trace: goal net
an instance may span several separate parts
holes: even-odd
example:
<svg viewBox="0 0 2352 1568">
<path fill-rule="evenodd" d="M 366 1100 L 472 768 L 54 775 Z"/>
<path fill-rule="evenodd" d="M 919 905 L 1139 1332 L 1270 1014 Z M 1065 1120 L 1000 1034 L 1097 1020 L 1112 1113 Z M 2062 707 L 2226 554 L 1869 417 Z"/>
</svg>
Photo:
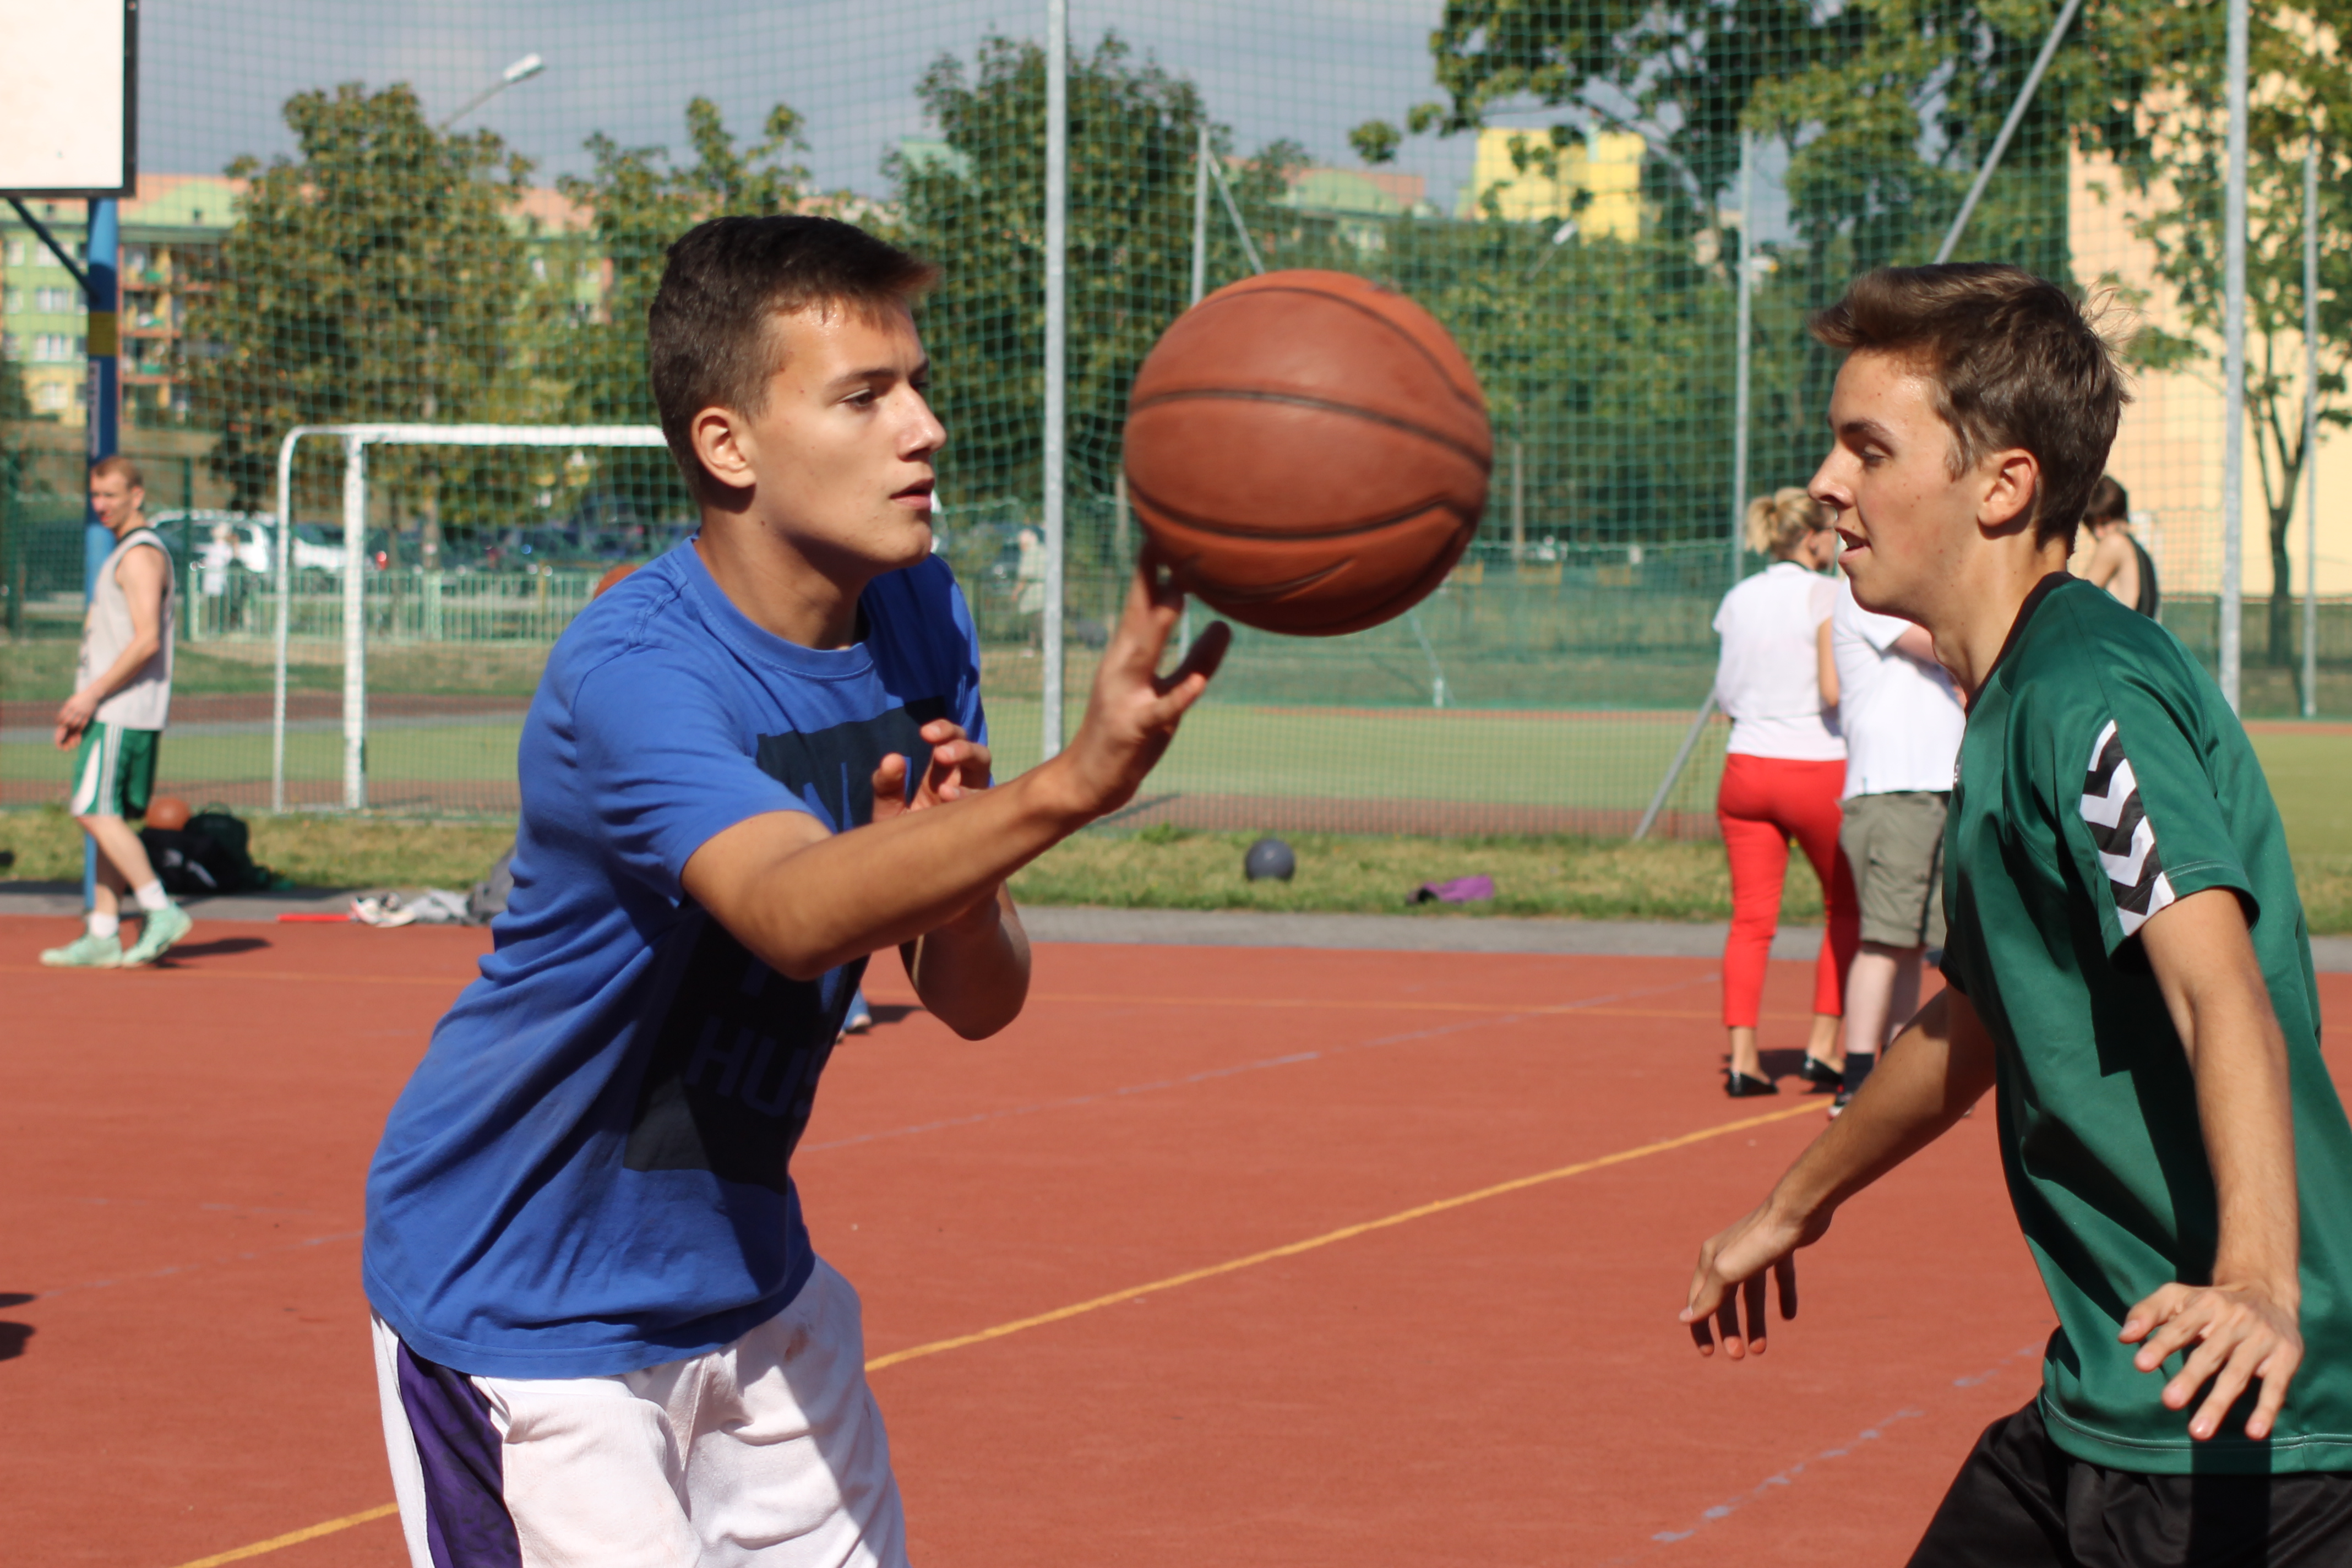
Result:
<svg viewBox="0 0 2352 1568">
<path fill-rule="evenodd" d="M 411 482 L 456 454 L 537 455 L 539 462 L 469 465 L 475 481 L 499 468 L 538 492 L 524 501 L 546 510 L 559 489 L 577 489 L 604 452 L 667 447 L 658 426 L 353 424 L 295 426 L 282 437 L 278 461 L 269 801 L 272 809 L 331 804 L 354 812 L 374 805 L 447 813 L 512 809 L 514 738 L 546 647 L 593 592 L 598 549 L 616 563 L 643 557 L 664 525 L 614 511 L 603 535 L 583 541 L 526 525 L 490 530 L 487 542 L 454 559 L 436 518 L 414 568 L 398 563 L 396 525 L 371 531 L 370 451 L 419 458 L 397 467 Z M 298 572 L 293 494 L 298 451 L 305 439 L 341 447 L 341 563 Z M 297 630 L 310 663 L 340 664 L 340 730 L 329 732 L 319 701 L 297 703 Z M 408 658 L 419 668 L 392 680 L 399 700 L 371 710 L 370 656 Z M 371 799 L 371 733 L 375 761 L 393 782 Z M 340 786 L 330 801 L 320 784 Z"/>
</svg>

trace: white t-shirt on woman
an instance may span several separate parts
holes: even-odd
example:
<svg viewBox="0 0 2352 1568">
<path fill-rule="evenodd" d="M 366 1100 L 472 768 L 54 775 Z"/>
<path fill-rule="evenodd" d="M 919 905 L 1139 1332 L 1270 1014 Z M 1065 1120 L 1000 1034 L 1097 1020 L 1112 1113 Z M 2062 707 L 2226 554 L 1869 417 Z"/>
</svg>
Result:
<svg viewBox="0 0 2352 1568">
<path fill-rule="evenodd" d="M 1833 612 L 1836 583 L 1793 562 L 1780 562 L 1738 584 L 1725 596 L 1712 625 L 1723 640 L 1714 696 L 1732 722 L 1729 752 L 1790 760 L 1840 761 L 1847 755 L 1833 710 L 1825 712 L 1818 673 L 1818 628 Z"/>
<path fill-rule="evenodd" d="M 1942 667 L 1920 663 L 1895 649 L 1895 643 L 1913 624 L 1899 617 L 1869 612 L 1856 602 L 1850 581 L 1840 581 L 1834 597 L 1832 647 L 1850 752 L 1843 798 L 1884 792 L 1950 792 L 1966 720 L 1951 680 Z"/>
</svg>

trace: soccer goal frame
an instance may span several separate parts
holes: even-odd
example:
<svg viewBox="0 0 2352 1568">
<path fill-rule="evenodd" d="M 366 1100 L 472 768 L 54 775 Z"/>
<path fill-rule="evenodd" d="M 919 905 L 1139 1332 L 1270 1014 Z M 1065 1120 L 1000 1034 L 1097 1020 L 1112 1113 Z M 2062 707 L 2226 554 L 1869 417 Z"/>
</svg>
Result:
<svg viewBox="0 0 2352 1568">
<path fill-rule="evenodd" d="M 287 811 L 286 746 L 292 592 L 292 475 L 296 446 L 306 437 L 340 439 L 344 452 L 341 505 L 343 537 L 342 600 L 343 616 L 342 810 L 359 811 L 367 805 L 365 751 L 367 722 L 365 644 L 366 449 L 371 446 L 667 447 L 661 428 L 651 426 L 509 426 L 477 424 L 356 423 L 297 426 L 282 437 L 278 456 L 275 554 L 277 611 L 273 663 L 271 809 Z"/>
</svg>

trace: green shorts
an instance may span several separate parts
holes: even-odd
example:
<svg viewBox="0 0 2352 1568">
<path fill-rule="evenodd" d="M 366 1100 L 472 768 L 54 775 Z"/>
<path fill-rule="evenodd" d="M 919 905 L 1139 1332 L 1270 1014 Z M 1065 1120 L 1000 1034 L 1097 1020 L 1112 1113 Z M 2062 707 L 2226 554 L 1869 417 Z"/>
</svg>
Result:
<svg viewBox="0 0 2352 1568">
<path fill-rule="evenodd" d="M 75 764 L 74 784 L 69 810 L 75 816 L 109 816 L 136 819 L 143 816 L 152 792 L 162 731 L 134 729 L 95 721 L 83 732 Z"/>
<path fill-rule="evenodd" d="M 1948 796 L 1941 792 L 1917 791 L 1862 795 L 1844 799 L 1839 845 L 1852 870 L 1861 912 L 1861 941 L 1895 948 L 1934 947 L 1944 943 L 1945 924 L 1941 896 L 1941 852 Z"/>
</svg>

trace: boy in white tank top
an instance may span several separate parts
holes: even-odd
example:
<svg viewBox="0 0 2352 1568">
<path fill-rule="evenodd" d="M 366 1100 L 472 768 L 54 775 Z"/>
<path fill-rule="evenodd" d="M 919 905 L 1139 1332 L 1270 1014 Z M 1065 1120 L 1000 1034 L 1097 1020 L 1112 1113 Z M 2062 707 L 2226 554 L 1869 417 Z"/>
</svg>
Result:
<svg viewBox="0 0 2352 1568">
<path fill-rule="evenodd" d="M 168 718 L 173 643 L 173 573 L 168 549 L 143 519 L 143 478 L 130 458 L 112 455 L 93 465 L 89 480 L 92 509 L 119 542 L 100 572 L 85 623 L 73 692 L 58 710 L 54 742 L 60 750 L 78 747 L 70 809 L 100 849 L 98 884 L 85 932 L 73 942 L 41 953 L 43 963 L 61 967 L 121 967 L 149 963 L 192 929 L 192 919 L 167 899 L 130 818 L 143 816 L 152 784 L 160 736 Z M 139 941 L 126 952 L 120 939 L 121 898 L 127 891 L 143 915 Z"/>
</svg>

